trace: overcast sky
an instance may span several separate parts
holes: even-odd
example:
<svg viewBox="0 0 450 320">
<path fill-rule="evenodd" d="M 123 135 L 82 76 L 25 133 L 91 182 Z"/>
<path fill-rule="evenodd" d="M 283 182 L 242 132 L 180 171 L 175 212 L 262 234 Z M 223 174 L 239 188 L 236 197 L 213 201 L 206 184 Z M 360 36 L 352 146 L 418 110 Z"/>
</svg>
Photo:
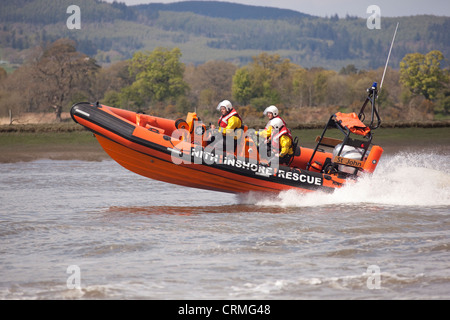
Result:
<svg viewBox="0 0 450 320">
<path fill-rule="evenodd" d="M 432 14 L 442 16 L 450 16 L 450 0 L 322 0 L 318 1 L 306 0 L 231 0 L 225 2 L 232 2 L 253 5 L 273 7 L 289 9 L 321 17 L 330 16 L 337 13 L 340 17 L 344 17 L 348 14 L 352 16 L 356 16 L 366 18 L 371 15 L 366 12 L 369 5 L 376 5 L 380 7 L 381 17 L 385 16 L 388 17 L 407 16 L 425 14 Z M 180 0 L 116 0 L 118 2 L 122 2 L 128 5 L 155 3 L 165 3 L 180 2 Z M 112 3 L 114 0 L 105 0 Z"/>
</svg>

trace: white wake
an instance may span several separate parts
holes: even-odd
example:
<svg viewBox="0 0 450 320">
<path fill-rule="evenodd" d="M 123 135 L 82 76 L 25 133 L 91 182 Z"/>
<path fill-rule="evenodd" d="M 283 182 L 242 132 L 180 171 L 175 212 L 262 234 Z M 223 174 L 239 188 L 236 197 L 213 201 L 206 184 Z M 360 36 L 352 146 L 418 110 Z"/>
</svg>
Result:
<svg viewBox="0 0 450 320">
<path fill-rule="evenodd" d="M 319 192 L 303 193 L 291 190 L 282 192 L 275 196 L 269 197 L 256 194 L 246 195 L 239 200 L 243 203 L 264 206 L 301 207 L 328 205 L 340 205 L 366 203 L 388 205 L 411 206 L 450 206 L 450 155 L 414 153 L 400 153 L 390 156 L 384 156 L 380 159 L 380 163 L 373 174 L 361 177 L 356 183 L 347 185 L 330 193 Z"/>
</svg>

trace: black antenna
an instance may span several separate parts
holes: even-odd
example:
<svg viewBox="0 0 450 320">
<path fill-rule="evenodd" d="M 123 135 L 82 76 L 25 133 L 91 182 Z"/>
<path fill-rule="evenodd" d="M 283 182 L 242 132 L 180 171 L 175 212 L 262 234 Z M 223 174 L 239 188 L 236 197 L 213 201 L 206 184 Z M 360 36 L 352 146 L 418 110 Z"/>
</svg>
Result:
<svg viewBox="0 0 450 320">
<path fill-rule="evenodd" d="M 377 84 L 378 83 L 374 82 L 371 88 L 367 89 L 368 95 L 358 115 L 358 117 L 363 123 L 365 119 L 365 115 L 364 111 L 366 106 L 370 101 L 371 107 L 371 117 L 369 127 L 372 131 L 376 129 L 381 126 L 381 119 L 378 113 L 376 106 L 376 100 L 380 91 L 381 91 L 390 57 L 396 35 L 398 29 L 399 23 L 397 23 L 394 33 L 390 48 L 386 62 L 381 81 L 379 89 L 377 88 Z M 376 124 L 373 123 L 376 119 Z"/>
</svg>

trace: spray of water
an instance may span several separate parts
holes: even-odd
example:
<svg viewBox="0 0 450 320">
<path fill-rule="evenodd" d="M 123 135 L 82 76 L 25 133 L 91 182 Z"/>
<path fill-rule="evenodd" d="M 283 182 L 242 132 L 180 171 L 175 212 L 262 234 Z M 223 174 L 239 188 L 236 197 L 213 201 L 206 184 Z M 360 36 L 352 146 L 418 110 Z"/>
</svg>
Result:
<svg viewBox="0 0 450 320">
<path fill-rule="evenodd" d="M 241 203 L 253 204 L 265 206 L 298 207 L 357 204 L 371 204 L 405 206 L 450 206 L 450 155 L 411 153 L 401 153 L 391 156 L 385 156 L 373 174 L 361 177 L 356 183 L 347 185 L 330 194 L 321 192 L 301 193 L 292 190 L 282 192 L 272 197 L 251 194 L 241 198 Z"/>
</svg>

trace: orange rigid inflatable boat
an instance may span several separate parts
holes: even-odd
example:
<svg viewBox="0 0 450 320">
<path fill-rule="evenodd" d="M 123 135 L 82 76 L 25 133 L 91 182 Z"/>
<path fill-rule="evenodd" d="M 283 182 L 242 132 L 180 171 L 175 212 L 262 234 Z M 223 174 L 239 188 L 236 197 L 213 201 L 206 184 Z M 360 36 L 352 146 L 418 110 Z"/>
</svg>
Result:
<svg viewBox="0 0 450 320">
<path fill-rule="evenodd" d="M 317 146 L 313 149 L 299 146 L 294 138 L 295 153 L 288 164 L 278 164 L 278 158 L 267 156 L 265 143 L 258 143 L 252 129 L 245 128 L 235 152 L 224 152 L 215 146 L 223 144 L 208 144 L 206 137 L 212 133 L 200 120 L 196 113 L 189 113 L 186 119 L 167 119 L 94 103 L 80 102 L 71 107 L 71 116 L 74 121 L 92 131 L 102 147 L 114 160 L 127 169 L 140 175 L 153 179 L 189 187 L 232 193 L 261 192 L 276 192 L 292 189 L 308 192 L 317 190 L 332 191 L 356 179 L 362 173 L 373 173 L 383 151 L 381 147 L 372 144 L 373 132 L 381 124 L 375 105 L 377 86 L 373 84 L 358 116 L 355 112 L 349 114 L 337 113 L 330 116 L 321 136 L 316 137 Z M 371 105 L 371 121 L 369 125 L 364 124 L 365 107 Z M 342 135 L 342 139 L 326 137 L 328 131 L 336 129 Z"/>
</svg>

